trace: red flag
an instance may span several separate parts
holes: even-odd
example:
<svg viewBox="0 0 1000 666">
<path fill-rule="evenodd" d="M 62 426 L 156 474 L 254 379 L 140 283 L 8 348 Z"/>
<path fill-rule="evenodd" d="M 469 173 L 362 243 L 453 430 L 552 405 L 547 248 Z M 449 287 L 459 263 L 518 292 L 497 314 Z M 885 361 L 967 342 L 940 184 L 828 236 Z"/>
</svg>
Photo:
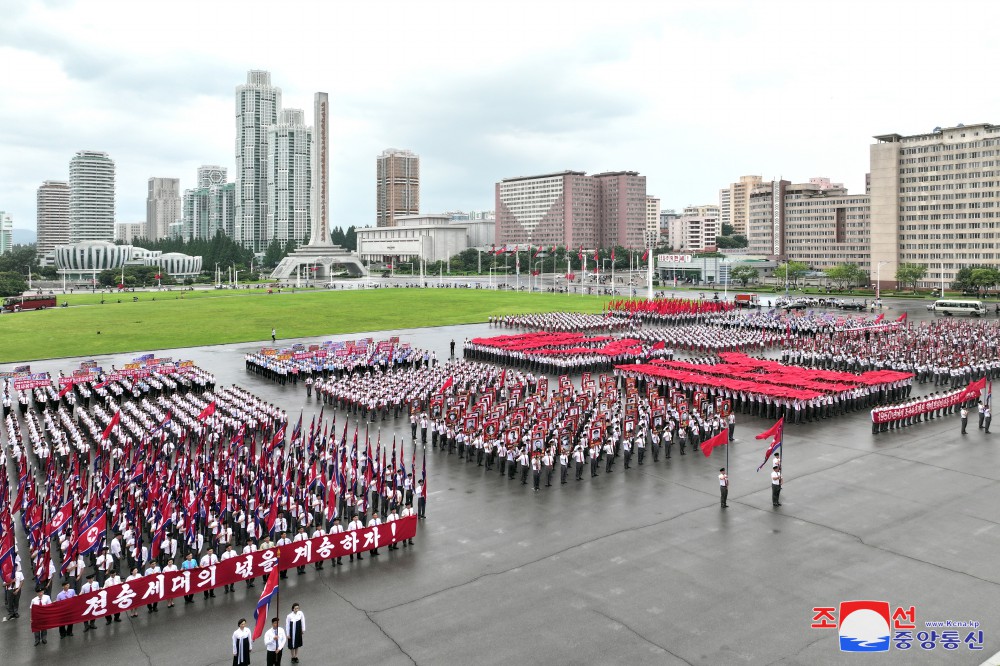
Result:
<svg viewBox="0 0 1000 666">
<path fill-rule="evenodd" d="M 883 320 L 885 316 L 884 313 L 881 313 L 874 321 L 874 323 L 879 323 Z"/>
<path fill-rule="evenodd" d="M 73 384 L 68 384 L 58 393 L 58 397 L 62 398 L 73 388 Z"/>
<path fill-rule="evenodd" d="M 120 410 L 116 411 L 105 430 L 103 431 L 102 436 L 102 440 L 105 440 L 109 438 L 114 427 L 119 424 L 120 420 Z"/>
<path fill-rule="evenodd" d="M 537 258 L 539 254 L 543 251 L 543 249 L 540 245 L 533 255 L 533 258 Z M 529 248 L 530 250 L 530 245 Z"/>
<path fill-rule="evenodd" d="M 648 258 L 650 250 L 647 248 L 641 258 L 642 261 L 646 261 Z"/>
<path fill-rule="evenodd" d="M 595 262 L 598 262 L 599 260 L 599 251 L 596 247 L 595 250 L 593 258 Z"/>
<path fill-rule="evenodd" d="M 71 500 L 52 516 L 46 530 L 46 536 L 50 537 L 58 533 L 67 525 L 73 514 L 73 500 Z"/>
<path fill-rule="evenodd" d="M 985 377 L 970 383 L 962 395 L 962 400 L 964 400 L 973 397 L 979 397 L 980 393 L 986 386 L 987 381 Z"/>
<path fill-rule="evenodd" d="M 94 521 L 90 525 L 77 539 L 76 544 L 76 549 L 79 554 L 85 556 L 99 546 L 106 531 L 107 525 L 107 512 L 102 512 L 100 516 Z"/>
<path fill-rule="evenodd" d="M 453 377 L 449 376 L 447 380 L 443 384 L 438 394 L 443 394 L 449 389 L 453 386 Z"/>
<path fill-rule="evenodd" d="M 723 429 L 719 434 L 707 440 L 701 444 L 701 448 L 705 456 L 710 457 L 712 449 L 728 444 L 728 429 Z"/>
<path fill-rule="evenodd" d="M 901 323 L 907 320 L 907 314 L 908 313 L 904 312 L 896 319 L 896 321 Z"/>
<path fill-rule="evenodd" d="M 612 262 L 616 261 L 615 260 L 615 250 L 613 246 L 611 250 L 611 255 L 610 257 Z"/>
<path fill-rule="evenodd" d="M 664 341 L 657 341 L 652 347 L 652 349 L 655 350 L 665 349 L 666 346 Z"/>
<path fill-rule="evenodd" d="M 759 440 L 764 439 L 778 435 L 782 434 L 783 424 L 783 416 L 772 427 L 765 431 L 755 436 L 755 438 Z"/>
<path fill-rule="evenodd" d="M 269 607 L 272 601 L 276 601 L 278 593 L 278 568 L 277 561 L 271 570 L 254 612 L 255 624 L 252 636 L 252 640 L 256 640 L 262 636 L 265 626 L 269 624 Z"/>
<path fill-rule="evenodd" d="M 217 402 L 213 401 L 203 409 L 201 413 L 198 415 L 197 420 L 201 421 L 207 418 L 215 413 L 216 409 L 216 403 Z"/>
</svg>

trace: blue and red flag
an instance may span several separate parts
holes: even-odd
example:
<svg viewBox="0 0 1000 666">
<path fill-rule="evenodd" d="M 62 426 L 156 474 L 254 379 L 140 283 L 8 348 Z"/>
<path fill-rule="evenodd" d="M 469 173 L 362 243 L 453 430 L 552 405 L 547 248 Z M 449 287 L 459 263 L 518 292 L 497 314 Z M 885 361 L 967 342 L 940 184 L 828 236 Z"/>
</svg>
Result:
<svg viewBox="0 0 1000 666">
<path fill-rule="evenodd" d="M 783 438 L 783 427 L 784 419 L 782 417 L 770 428 L 764 432 L 757 435 L 755 439 L 765 439 L 769 437 L 774 438 L 767 450 L 765 452 L 764 460 L 757 469 L 758 473 L 761 470 L 773 454 L 781 447 Z"/>
<path fill-rule="evenodd" d="M 269 607 L 273 600 L 276 602 L 279 591 L 278 574 L 278 570 L 277 561 L 271 570 L 256 606 L 254 613 L 255 624 L 252 636 L 252 640 L 257 640 L 263 633 L 268 622 Z"/>
</svg>

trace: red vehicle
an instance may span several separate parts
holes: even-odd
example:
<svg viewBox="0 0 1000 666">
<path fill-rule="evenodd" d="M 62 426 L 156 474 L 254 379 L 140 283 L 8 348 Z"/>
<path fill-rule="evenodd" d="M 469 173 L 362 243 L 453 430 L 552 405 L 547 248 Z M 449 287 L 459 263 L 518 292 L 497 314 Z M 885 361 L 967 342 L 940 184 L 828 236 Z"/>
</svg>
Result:
<svg viewBox="0 0 1000 666">
<path fill-rule="evenodd" d="M 27 310 L 43 309 L 57 306 L 57 301 L 55 295 L 30 295 L 28 296 L 10 297 L 3 300 L 2 310 L 5 312 L 15 312 Z"/>
</svg>

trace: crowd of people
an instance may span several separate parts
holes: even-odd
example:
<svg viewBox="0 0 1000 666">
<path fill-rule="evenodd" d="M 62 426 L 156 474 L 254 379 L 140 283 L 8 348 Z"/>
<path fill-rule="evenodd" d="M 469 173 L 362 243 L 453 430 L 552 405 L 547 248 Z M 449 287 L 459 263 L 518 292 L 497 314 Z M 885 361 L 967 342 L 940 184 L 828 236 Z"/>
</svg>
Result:
<svg viewBox="0 0 1000 666">
<path fill-rule="evenodd" d="M 855 372 L 870 370 L 889 369 L 914 373 L 919 384 L 933 382 L 936 387 L 960 387 L 983 377 L 994 379 L 1000 376 L 1000 324 L 996 321 L 966 320 L 943 318 L 931 321 L 874 332 L 862 330 L 828 331 L 817 335 L 790 339 L 782 352 L 782 360 L 797 365 Z"/>
<path fill-rule="evenodd" d="M 359 439 L 357 428 L 349 444 L 346 425 L 338 439 L 336 421 L 313 420 L 306 433 L 301 417 L 290 433 L 288 417 L 282 409 L 237 386 L 215 387 L 212 375 L 190 365 L 168 375 L 148 374 L 140 381 L 100 374 L 93 381 L 71 385 L 57 394 L 58 400 L 32 401 L 23 415 L 5 411 L 0 466 L 11 460 L 18 473 L 16 487 L 8 487 L 7 474 L 0 475 L 0 563 L 8 621 L 20 617 L 22 587 L 28 579 L 40 595 L 51 595 L 53 586 L 64 588 L 56 600 L 109 587 L 138 577 L 182 569 L 209 566 L 228 557 L 402 517 L 424 512 L 424 474 L 414 481 L 415 449 L 409 461 L 393 447 L 392 454 Z M 18 515 L 30 549 L 24 554 L 17 548 L 13 520 Z M 122 621 L 119 615 L 106 617 L 106 624 Z M 96 629 L 92 620 L 83 627 L 84 633 Z M 4 395 L 12 395 L 10 382 L 5 382 Z M 160 612 L 155 603 L 146 612 Z"/>
<path fill-rule="evenodd" d="M 564 333 L 568 332 L 587 333 L 624 331 L 631 332 L 641 327 L 641 322 L 631 317 L 604 314 L 600 315 L 568 312 L 551 312 L 508 315 L 495 315 L 489 317 L 489 326 L 500 328 L 518 328 L 539 331 Z"/>
<path fill-rule="evenodd" d="M 287 349 L 266 348 L 245 355 L 246 371 L 283 385 L 302 381 L 311 383 L 319 378 L 337 377 L 380 369 L 409 367 L 436 362 L 436 352 L 413 348 L 409 343 L 400 343 L 398 337 L 385 341 L 367 340 L 331 343 L 306 347 L 302 345 Z"/>
</svg>

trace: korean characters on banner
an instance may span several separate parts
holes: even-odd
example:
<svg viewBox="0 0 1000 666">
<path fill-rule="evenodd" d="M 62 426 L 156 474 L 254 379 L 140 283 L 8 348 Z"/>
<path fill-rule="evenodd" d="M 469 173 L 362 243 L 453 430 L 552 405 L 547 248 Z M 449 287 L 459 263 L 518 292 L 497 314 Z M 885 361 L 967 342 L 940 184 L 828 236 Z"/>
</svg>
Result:
<svg viewBox="0 0 1000 666">
<path fill-rule="evenodd" d="M 135 606 L 150 604 L 267 575 L 276 565 L 281 570 L 366 551 L 414 537 L 416 533 L 417 517 L 411 516 L 376 526 L 294 542 L 279 549 L 274 548 L 236 556 L 209 567 L 163 573 L 141 577 L 124 583 L 43 606 L 32 606 L 31 611 L 31 628 L 33 632 L 80 623 L 127 611 Z"/>
</svg>

